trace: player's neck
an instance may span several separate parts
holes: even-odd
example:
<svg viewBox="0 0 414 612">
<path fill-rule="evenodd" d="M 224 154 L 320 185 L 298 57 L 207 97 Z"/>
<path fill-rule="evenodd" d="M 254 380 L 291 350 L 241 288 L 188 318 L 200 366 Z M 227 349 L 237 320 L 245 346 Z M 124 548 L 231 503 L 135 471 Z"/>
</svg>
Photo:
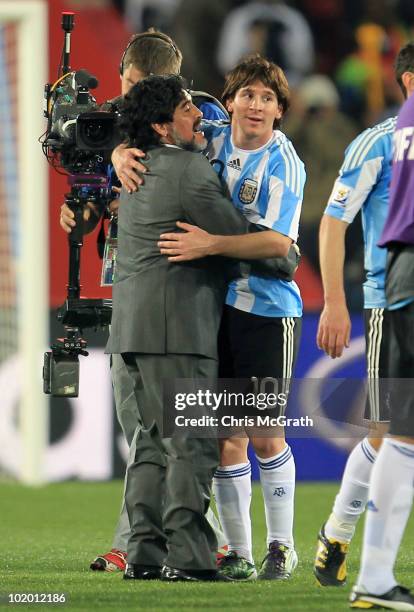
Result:
<svg viewBox="0 0 414 612">
<path fill-rule="evenodd" d="M 234 146 L 240 149 L 246 150 L 250 151 L 259 149 L 267 144 L 271 139 L 273 135 L 273 130 L 260 135 L 251 134 L 247 134 L 236 125 L 232 124 L 232 142 Z"/>
</svg>

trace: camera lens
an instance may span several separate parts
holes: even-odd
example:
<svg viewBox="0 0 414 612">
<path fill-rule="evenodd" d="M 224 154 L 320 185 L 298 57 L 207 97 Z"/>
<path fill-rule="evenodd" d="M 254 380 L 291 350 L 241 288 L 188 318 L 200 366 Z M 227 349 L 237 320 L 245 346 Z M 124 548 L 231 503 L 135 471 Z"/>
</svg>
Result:
<svg viewBox="0 0 414 612">
<path fill-rule="evenodd" d="M 87 122 L 83 127 L 82 135 L 85 142 L 89 142 L 93 145 L 100 146 L 105 143 L 108 137 L 108 126 L 103 124 L 100 122 Z"/>
<path fill-rule="evenodd" d="M 92 151 L 101 150 L 110 150 L 115 146 L 113 142 L 114 138 L 115 118 L 113 113 L 97 112 L 91 113 L 83 113 L 78 116 L 76 130 L 76 144 L 79 149 Z"/>
</svg>

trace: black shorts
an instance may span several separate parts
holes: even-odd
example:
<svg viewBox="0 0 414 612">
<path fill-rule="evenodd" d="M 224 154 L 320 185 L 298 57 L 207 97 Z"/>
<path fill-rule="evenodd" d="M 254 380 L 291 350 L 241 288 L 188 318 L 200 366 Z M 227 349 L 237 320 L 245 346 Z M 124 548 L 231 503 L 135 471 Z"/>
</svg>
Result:
<svg viewBox="0 0 414 612">
<path fill-rule="evenodd" d="M 407 436 L 414 436 L 414 301 L 402 308 L 389 312 L 391 325 L 392 358 L 390 362 L 390 375 L 392 379 L 390 400 L 391 412 L 391 418 L 390 433 L 394 435 Z"/>
<path fill-rule="evenodd" d="M 292 376 L 299 348 L 302 318 L 286 317 L 271 317 L 261 316 L 239 310 L 226 305 L 224 311 L 219 334 L 219 378 L 250 379 L 254 377 L 261 379 L 268 377 L 278 379 L 286 386 Z M 289 392 L 285 387 L 281 392 Z"/>
<path fill-rule="evenodd" d="M 390 419 L 390 412 L 387 386 L 380 381 L 389 377 L 390 341 L 390 312 L 383 308 L 364 309 L 365 338 L 366 343 L 367 378 L 368 392 L 364 417 L 373 422 L 388 422 Z"/>
</svg>

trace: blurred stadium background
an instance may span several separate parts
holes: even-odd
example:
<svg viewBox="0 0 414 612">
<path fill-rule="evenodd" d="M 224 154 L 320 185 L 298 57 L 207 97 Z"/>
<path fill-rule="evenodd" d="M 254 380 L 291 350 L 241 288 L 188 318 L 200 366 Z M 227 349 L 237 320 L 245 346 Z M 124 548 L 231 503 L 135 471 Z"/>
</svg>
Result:
<svg viewBox="0 0 414 612">
<path fill-rule="evenodd" d="M 346 284 L 353 321 L 352 345 L 342 360 L 330 361 L 315 348 L 315 332 L 323 298 L 317 263 L 317 227 L 346 146 L 359 130 L 395 113 L 401 100 L 393 78 L 392 61 L 400 46 L 413 36 L 414 3 L 409 0 L 97 0 L 0 0 L 0 208 L 3 222 L 0 231 L 0 385 L 2 396 L 0 415 L 0 477 L 33 484 L 71 479 L 102 481 L 123 476 L 126 448 L 114 414 L 108 359 L 103 353 L 106 333 L 87 333 L 91 356 L 81 359 L 81 396 L 74 400 L 52 399 L 42 394 L 41 370 L 43 350 L 62 332 L 55 319 L 55 309 L 65 300 L 67 276 L 67 241 L 59 226 L 59 211 L 67 185 L 65 178 L 48 168 L 37 140 L 46 127 L 42 114 L 43 84 L 55 80 L 62 47 L 61 12 L 65 9 L 76 13 L 72 45 L 71 67 L 87 69 L 99 79 L 98 102 L 118 95 L 120 89 L 118 68 L 120 57 L 130 35 L 153 25 L 172 35 L 184 54 L 183 73 L 195 86 L 219 96 L 225 72 L 243 53 L 259 50 L 286 69 L 293 92 L 292 107 L 283 127 L 307 165 L 308 180 L 304 201 L 300 244 L 304 257 L 297 277 L 305 303 L 304 329 L 296 376 L 322 379 L 329 376 L 363 378 L 364 369 L 361 309 L 363 272 L 361 231 L 357 222 L 349 229 Z M 338 423 L 335 428 L 319 429 L 312 439 L 292 439 L 299 480 L 338 480 L 350 447 L 356 442 Z M 88 236 L 82 253 L 82 294 L 89 297 L 111 297 L 107 289 L 99 288 L 100 268 L 95 233 Z M 293 411 L 299 415 L 319 399 L 317 389 L 313 396 L 298 399 Z"/>
</svg>

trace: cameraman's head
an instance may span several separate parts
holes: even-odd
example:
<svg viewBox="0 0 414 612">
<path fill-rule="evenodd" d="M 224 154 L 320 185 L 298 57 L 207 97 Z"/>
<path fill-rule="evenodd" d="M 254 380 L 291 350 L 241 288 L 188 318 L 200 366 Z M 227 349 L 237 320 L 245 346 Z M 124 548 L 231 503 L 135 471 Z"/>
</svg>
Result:
<svg viewBox="0 0 414 612">
<path fill-rule="evenodd" d="M 183 80 L 179 75 L 157 76 L 153 75 L 136 84 L 125 97 L 125 102 L 122 113 L 121 128 L 128 146 L 137 147 L 143 150 L 162 144 L 175 145 L 189 150 L 198 151 L 203 150 L 206 145 L 203 133 L 199 131 L 202 114 L 191 101 L 191 97 L 185 89 Z"/>
<path fill-rule="evenodd" d="M 172 39 L 167 35 L 152 28 L 147 31 L 133 36 L 127 46 L 121 59 L 120 68 L 122 95 L 125 95 L 136 83 L 150 75 L 179 74 L 180 72 L 182 60 L 182 54 Z"/>
</svg>

